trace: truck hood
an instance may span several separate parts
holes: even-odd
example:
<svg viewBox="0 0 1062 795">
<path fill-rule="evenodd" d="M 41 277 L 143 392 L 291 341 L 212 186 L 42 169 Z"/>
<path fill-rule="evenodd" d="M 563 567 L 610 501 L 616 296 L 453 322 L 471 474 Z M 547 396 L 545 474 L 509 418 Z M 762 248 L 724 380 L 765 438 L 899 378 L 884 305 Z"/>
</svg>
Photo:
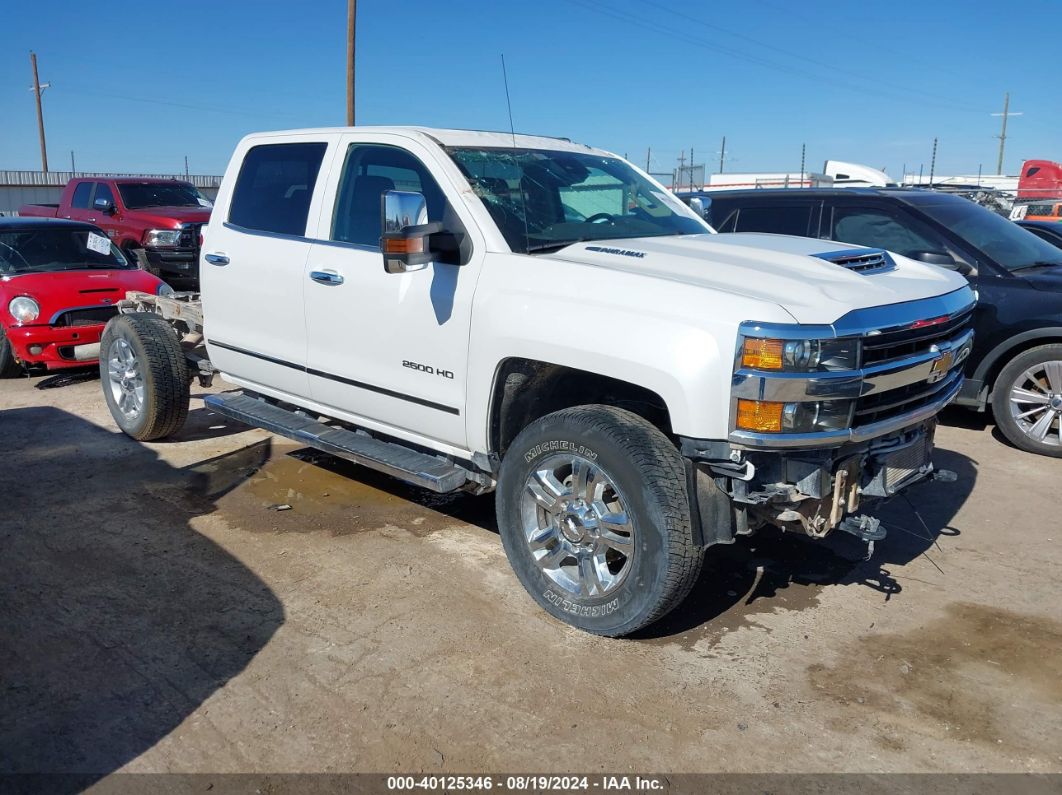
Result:
<svg viewBox="0 0 1062 795">
<path fill-rule="evenodd" d="M 130 220 L 161 228 L 172 228 L 175 223 L 205 223 L 209 221 L 212 208 L 188 207 L 152 207 L 139 209 L 125 210 L 123 214 L 125 220 Z"/>
<path fill-rule="evenodd" d="M 23 295 L 33 298 L 40 307 L 40 315 L 31 325 L 49 324 L 56 314 L 74 308 L 85 308 L 113 305 L 125 297 L 126 291 L 135 290 L 151 293 L 155 293 L 161 281 L 156 277 L 140 269 L 123 270 L 86 270 L 25 274 L 6 277 L 0 281 L 0 296 L 5 322 L 12 322 L 5 309 L 12 298 Z"/>
<path fill-rule="evenodd" d="M 673 236 L 580 242 L 544 256 L 612 270 L 634 273 L 777 304 L 801 324 L 829 324 L 855 309 L 912 301 L 949 293 L 969 284 L 959 274 L 892 254 L 897 269 L 874 274 L 859 273 L 816 256 L 832 252 L 865 250 L 860 247 L 823 240 L 768 234 L 741 233 Z"/>
</svg>

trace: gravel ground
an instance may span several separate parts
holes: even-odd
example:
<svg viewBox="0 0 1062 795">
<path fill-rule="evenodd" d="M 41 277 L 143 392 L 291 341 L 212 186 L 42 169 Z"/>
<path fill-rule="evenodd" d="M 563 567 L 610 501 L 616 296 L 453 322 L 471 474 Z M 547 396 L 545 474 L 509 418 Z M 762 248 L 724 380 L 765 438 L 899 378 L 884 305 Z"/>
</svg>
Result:
<svg viewBox="0 0 1062 795">
<path fill-rule="evenodd" d="M 116 432 L 94 379 L 41 391 L 39 377 L 0 382 L 0 637 L 0 772 L 563 772 L 1062 771 L 1062 523 L 1059 507 L 1062 462 L 1014 451 L 974 416 L 952 409 L 938 433 L 937 465 L 957 472 L 958 482 L 918 485 L 909 496 L 878 511 L 891 533 L 868 562 L 847 538 L 820 545 L 770 532 L 710 553 L 701 580 L 684 607 L 634 640 L 606 640 L 568 629 L 538 610 L 510 573 L 496 532 L 492 497 L 435 497 L 213 415 L 195 398 L 187 427 L 170 442 L 140 445 Z"/>
</svg>

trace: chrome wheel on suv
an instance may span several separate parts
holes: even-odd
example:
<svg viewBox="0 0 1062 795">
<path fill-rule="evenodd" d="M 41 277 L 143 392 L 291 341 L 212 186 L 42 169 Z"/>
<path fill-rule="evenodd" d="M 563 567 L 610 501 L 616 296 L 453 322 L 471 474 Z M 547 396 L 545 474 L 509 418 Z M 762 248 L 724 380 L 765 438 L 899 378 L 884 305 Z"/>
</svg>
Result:
<svg viewBox="0 0 1062 795">
<path fill-rule="evenodd" d="M 1062 344 L 1052 343 L 1022 351 L 1004 366 L 995 380 L 991 397 L 993 412 L 998 428 L 1013 445 L 1023 450 L 1062 459 Z"/>
<path fill-rule="evenodd" d="M 1015 380 L 1010 389 L 1009 404 L 1011 417 L 1022 431 L 1034 441 L 1043 444 L 1062 447 L 1062 361 L 1046 361 L 1028 368 Z"/>
<path fill-rule="evenodd" d="M 521 503 L 521 515 L 524 534 L 534 560 L 548 579 L 565 591 L 576 596 L 593 597 L 608 594 L 620 585 L 630 570 L 635 547 L 634 527 L 627 514 L 619 491 L 608 475 L 598 466 L 578 455 L 555 455 L 544 460 L 528 475 Z"/>
</svg>

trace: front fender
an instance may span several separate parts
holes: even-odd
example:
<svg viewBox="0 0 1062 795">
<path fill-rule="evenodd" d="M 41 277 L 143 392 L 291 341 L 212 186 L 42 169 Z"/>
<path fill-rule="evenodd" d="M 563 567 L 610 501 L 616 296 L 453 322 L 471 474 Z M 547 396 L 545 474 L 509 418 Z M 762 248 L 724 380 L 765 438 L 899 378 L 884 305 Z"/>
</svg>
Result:
<svg viewBox="0 0 1062 795">
<path fill-rule="evenodd" d="M 725 439 L 729 432 L 730 394 L 738 326 L 745 319 L 792 323 L 792 318 L 779 307 L 734 295 L 721 295 L 705 289 L 635 273 L 621 273 L 574 263 L 514 255 L 492 255 L 482 275 L 475 299 L 469 349 L 468 434 L 471 450 L 489 450 L 488 419 L 495 374 L 503 361 L 515 357 L 564 366 L 635 384 L 659 395 L 667 406 L 674 433 L 693 437 Z"/>
</svg>

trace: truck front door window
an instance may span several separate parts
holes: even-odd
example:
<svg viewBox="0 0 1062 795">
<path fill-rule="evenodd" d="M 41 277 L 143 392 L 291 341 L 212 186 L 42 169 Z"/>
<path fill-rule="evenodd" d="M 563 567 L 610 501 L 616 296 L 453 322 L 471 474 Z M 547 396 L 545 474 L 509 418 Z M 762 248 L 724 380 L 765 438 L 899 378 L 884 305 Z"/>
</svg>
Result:
<svg viewBox="0 0 1062 795">
<path fill-rule="evenodd" d="M 513 252 L 526 253 L 556 249 L 581 241 L 710 233 L 708 227 L 681 202 L 648 180 L 622 160 L 595 154 L 550 150 L 524 149 L 478 149 L 458 147 L 447 150 L 493 218 Z"/>
<path fill-rule="evenodd" d="M 304 143 L 268 144 L 254 147 L 246 154 L 234 187 L 228 220 L 233 224 L 248 229 L 297 236 L 305 235 L 309 207 L 327 144 L 322 142 Z"/>
<path fill-rule="evenodd" d="M 911 257 L 923 252 L 949 252 L 950 248 L 943 239 L 928 229 L 916 228 L 913 220 L 903 219 L 885 210 L 865 207 L 839 207 L 834 210 L 831 239 L 841 242 L 883 249 Z"/>
<path fill-rule="evenodd" d="M 423 164 L 407 151 L 390 146 L 353 144 L 348 149 L 338 190 L 332 221 L 330 236 L 332 240 L 366 246 L 379 247 L 381 235 L 381 195 L 388 190 L 410 191 L 423 194 L 427 202 L 429 221 L 446 221 L 447 205 L 444 194 Z"/>
</svg>

